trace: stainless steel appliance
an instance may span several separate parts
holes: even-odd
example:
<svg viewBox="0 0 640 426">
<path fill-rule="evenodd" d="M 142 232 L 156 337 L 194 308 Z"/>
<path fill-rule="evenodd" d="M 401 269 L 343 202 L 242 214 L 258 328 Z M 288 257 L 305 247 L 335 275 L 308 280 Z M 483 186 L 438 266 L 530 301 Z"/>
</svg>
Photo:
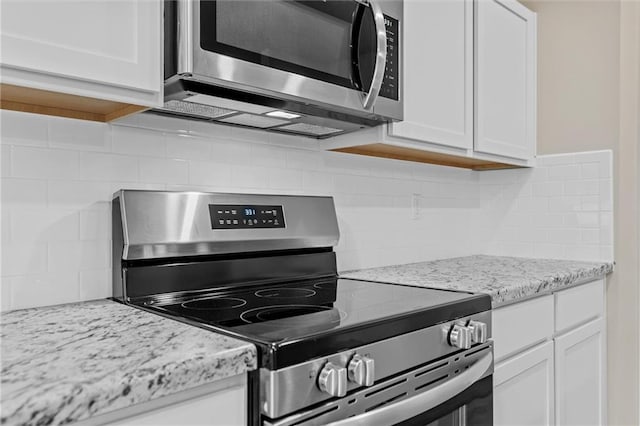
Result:
<svg viewBox="0 0 640 426">
<path fill-rule="evenodd" d="M 492 425 L 492 355 L 490 297 L 484 295 L 339 278 L 336 269 L 336 255 L 333 249 L 340 236 L 332 197 L 320 197 L 122 190 L 116 193 L 113 202 L 113 293 L 116 300 L 199 327 L 254 342 L 258 350 L 259 370 L 249 373 L 249 417 L 251 425 L 361 425 L 424 424 Z"/>
<path fill-rule="evenodd" d="M 319 138 L 323 138 L 403 118 L 401 36 L 402 0 L 165 0 L 165 106 L 155 112 L 175 114 L 227 124 L 240 125 Z"/>
</svg>

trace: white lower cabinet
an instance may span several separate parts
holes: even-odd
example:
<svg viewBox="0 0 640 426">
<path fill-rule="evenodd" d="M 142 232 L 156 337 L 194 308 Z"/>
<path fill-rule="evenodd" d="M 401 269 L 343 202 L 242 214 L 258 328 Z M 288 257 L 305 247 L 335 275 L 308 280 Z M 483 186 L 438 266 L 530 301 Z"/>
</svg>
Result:
<svg viewBox="0 0 640 426">
<path fill-rule="evenodd" d="M 495 343 L 494 404 L 494 424 L 499 425 L 572 425 L 581 426 L 606 424 L 606 331 L 605 293 L 604 278 L 547 295 L 499 308 L 493 311 L 493 336 Z"/>
<path fill-rule="evenodd" d="M 544 425 L 553 423 L 554 409 L 554 370 L 553 365 L 554 359 L 553 342 L 546 342 L 513 357 L 496 365 L 494 375 L 494 424 L 507 426 L 520 425 Z"/>
<path fill-rule="evenodd" d="M 77 422 L 75 426 L 94 426 L 98 425 L 119 426 L 171 426 L 175 425 L 188 426 L 242 426 L 247 424 L 247 393 L 246 374 L 242 374 L 211 383 L 112 411 Z"/>
<path fill-rule="evenodd" d="M 242 426 L 246 424 L 246 410 L 245 397 L 246 389 L 242 387 L 234 387 L 211 394 L 180 402 L 127 418 L 110 424 L 112 426 L 170 426 L 174 425 L 193 426 L 199 425 L 220 426 Z"/>
<path fill-rule="evenodd" d="M 576 329 L 555 338 L 556 386 L 557 397 L 556 412 L 556 424 L 561 425 L 601 425 L 606 423 L 606 401 L 605 396 L 606 376 L 605 372 L 606 356 L 605 322 L 602 317 Z"/>
</svg>

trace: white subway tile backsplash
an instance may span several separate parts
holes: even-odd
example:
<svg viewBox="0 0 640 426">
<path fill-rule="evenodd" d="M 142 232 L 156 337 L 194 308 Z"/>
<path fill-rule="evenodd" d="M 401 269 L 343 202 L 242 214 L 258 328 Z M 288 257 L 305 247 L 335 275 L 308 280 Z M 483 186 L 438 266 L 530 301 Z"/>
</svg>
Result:
<svg viewBox="0 0 640 426">
<path fill-rule="evenodd" d="M 599 181 L 599 209 L 602 211 L 609 211 L 613 210 L 613 187 L 611 179 L 603 179 Z"/>
<path fill-rule="evenodd" d="M 276 190 L 289 190 L 300 191 L 302 188 L 302 171 L 295 169 L 292 170 L 282 169 L 283 170 L 275 169 L 270 171 L 269 176 L 269 188 Z"/>
<path fill-rule="evenodd" d="M 222 140 L 220 141 L 215 141 L 212 146 L 211 159 L 215 162 L 238 165 L 249 165 L 251 162 L 251 144 L 242 141 L 234 140 Z"/>
<path fill-rule="evenodd" d="M 67 181 L 62 180 L 58 181 L 48 181 L 48 205 L 51 207 L 73 209 L 78 209 L 97 208 L 105 203 L 109 203 L 113 192 L 111 183 L 107 182 L 77 181 Z"/>
<path fill-rule="evenodd" d="M 40 207 L 47 204 L 47 180 L 29 179 L 3 178 L 1 184 L 3 207 L 11 206 L 12 207 Z"/>
<path fill-rule="evenodd" d="M 79 176 L 79 153 L 75 151 L 19 146 L 14 146 L 12 152 L 12 176 L 16 177 L 50 179 L 77 179 Z"/>
<path fill-rule="evenodd" d="M 208 185 L 223 186 L 231 184 L 231 166 L 220 163 L 215 163 L 200 161 L 189 161 L 189 183 L 199 185 Z"/>
<path fill-rule="evenodd" d="M 578 223 L 579 227 L 584 228 L 599 228 L 599 214 L 596 212 L 578 212 L 577 215 Z"/>
<path fill-rule="evenodd" d="M 101 208 L 89 210 L 81 210 L 79 214 L 79 236 L 80 240 L 111 240 L 111 209 L 109 203 L 100 203 L 104 205 Z"/>
<path fill-rule="evenodd" d="M 581 210 L 586 211 L 596 211 L 600 210 L 600 201 L 599 196 L 595 195 L 590 195 L 586 196 L 582 196 L 580 206 Z"/>
<path fill-rule="evenodd" d="M 589 163 L 585 164 L 582 164 L 582 178 L 585 179 L 598 179 L 600 176 L 600 164 L 598 163 Z"/>
<path fill-rule="evenodd" d="M 287 168 L 310 170 L 319 170 L 323 167 L 322 157 L 317 152 L 298 149 L 292 149 L 287 151 L 285 155 Z"/>
<path fill-rule="evenodd" d="M 167 152 L 166 147 L 166 141 L 163 132 L 117 126 L 112 126 L 111 134 L 112 138 L 113 153 L 132 155 L 159 157 L 165 157 Z"/>
<path fill-rule="evenodd" d="M 302 176 L 302 187 L 305 192 L 311 195 L 331 195 L 334 191 L 334 180 L 333 175 L 325 172 L 304 170 Z"/>
<path fill-rule="evenodd" d="M 63 241 L 52 242 L 48 244 L 48 271 L 53 272 L 76 271 L 91 269 L 109 268 L 111 261 L 111 248 L 110 241 L 106 240 L 99 240 L 97 241 L 71 241 L 67 242 Z"/>
<path fill-rule="evenodd" d="M 11 241 L 11 235 L 10 218 L 9 209 L 4 207 L 0 208 L 0 240 L 3 246 Z"/>
<path fill-rule="evenodd" d="M 559 196 L 555 197 L 550 197 L 548 203 L 548 207 L 550 212 L 560 212 L 577 211 L 582 210 L 581 199 L 579 196 Z"/>
<path fill-rule="evenodd" d="M 543 197 L 560 196 L 563 194 L 563 186 L 558 184 L 557 182 L 534 182 L 532 186 L 533 186 L 533 196 L 539 197 Z"/>
<path fill-rule="evenodd" d="M 49 146 L 54 148 L 73 149 L 80 149 L 84 151 L 101 151 L 106 152 L 111 151 L 111 137 L 108 124 L 90 121 L 78 120 L 61 120 L 52 117 L 48 119 L 49 131 Z"/>
<path fill-rule="evenodd" d="M 12 172 L 12 165 L 11 167 L 12 159 L 12 153 L 13 147 L 10 145 L 1 144 L 0 147 L 0 176 L 3 178 L 11 176 Z"/>
<path fill-rule="evenodd" d="M 585 229 L 581 231 L 581 233 L 582 237 L 581 242 L 585 244 L 599 244 L 600 242 L 600 230 L 598 229 Z"/>
<path fill-rule="evenodd" d="M 79 239 L 79 214 L 73 210 L 66 210 L 50 208 L 27 209 L 13 208 L 10 216 L 11 236 L 12 241 L 16 243 L 58 241 L 73 241 Z"/>
<path fill-rule="evenodd" d="M 118 125 L 109 125 L 3 111 L 2 160 L 2 310 L 107 297 L 111 291 L 111 201 L 113 192 L 122 188 L 329 195 L 334 197 L 342 237 L 336 249 L 339 269 L 344 270 L 482 253 L 502 255 L 612 259 L 613 229 L 610 151 L 538 157 L 538 168 L 482 172 L 318 150 L 319 141 L 286 135 L 266 136 L 261 132 L 143 114 L 121 120 Z M 419 202 L 418 216 L 414 215 L 411 199 L 415 195 Z"/>
<path fill-rule="evenodd" d="M 138 158 L 125 155 L 101 153 L 80 152 L 80 177 L 82 180 L 97 181 L 137 181 L 139 177 Z"/>
<path fill-rule="evenodd" d="M 151 183 L 163 183 L 186 184 L 189 180 L 189 169 L 187 160 L 156 158 L 147 158 L 141 157 L 139 161 L 140 181 Z"/>
<path fill-rule="evenodd" d="M 1 273 L 3 277 L 21 275 L 43 273 L 47 271 L 47 247 L 46 243 L 34 243 L 24 242 L 26 243 L 16 242 L 18 243 L 3 244 L 1 257 L 2 263 Z"/>
<path fill-rule="evenodd" d="M 612 216 L 601 216 L 608 213 L 612 183 L 610 179 L 598 179 L 599 175 L 609 176 L 612 156 L 610 151 L 579 153 L 538 157 L 538 167 L 530 174 L 529 178 L 533 184 L 533 200 L 548 199 L 549 212 L 535 214 L 532 227 L 523 217 L 522 212 L 541 208 L 536 202 L 529 205 L 524 199 L 517 198 L 517 209 L 505 209 L 503 205 L 490 206 L 496 203 L 496 199 L 489 200 L 485 199 L 485 208 L 492 212 L 499 211 L 507 212 L 503 216 L 493 221 L 496 227 L 493 233 L 489 233 L 487 246 L 491 254 L 508 255 L 511 249 L 527 251 L 518 244 L 525 240 L 538 240 L 532 243 L 533 256 L 594 260 L 612 260 Z M 503 191 L 500 196 L 509 198 L 517 195 L 512 191 Z M 511 173 L 525 176 L 520 170 L 512 170 Z M 533 229 L 535 233 L 529 234 L 527 229 Z M 487 196 L 487 188 L 482 195 Z"/>
<path fill-rule="evenodd" d="M 91 300 L 107 298 L 112 296 L 112 270 L 103 268 L 104 269 L 97 269 L 83 270 L 79 272 L 79 294 L 80 300 Z"/>
<path fill-rule="evenodd" d="M 581 169 L 579 165 L 571 164 L 572 165 L 553 166 L 548 169 L 548 179 L 551 181 L 561 181 L 575 179 L 579 179 L 581 175 Z"/>
<path fill-rule="evenodd" d="M 2 144 L 23 145 L 46 147 L 48 143 L 48 117 L 44 115 L 21 113 L 5 110 L 0 111 L 0 120 L 2 124 L 0 131 L 0 140 Z"/>
<path fill-rule="evenodd" d="M 212 149 L 212 143 L 204 139 L 187 135 L 169 134 L 166 137 L 167 158 L 199 160 L 210 158 Z"/>
<path fill-rule="evenodd" d="M 12 286 L 11 285 L 12 279 L 7 277 L 8 278 L 0 278 L 0 311 L 7 311 L 12 309 L 12 299 L 11 301 Z"/>
<path fill-rule="evenodd" d="M 251 146 L 251 165 L 275 168 L 286 168 L 286 156 L 287 150 L 283 148 L 269 146 L 267 145 L 255 144 Z"/>
<path fill-rule="evenodd" d="M 10 278 L 11 298 L 11 309 L 18 309 L 46 305 L 74 302 L 81 300 L 78 289 L 78 273 L 75 271 L 64 271 L 44 274 L 24 275 Z M 5 285 L 3 278 L 3 286 Z"/>
</svg>

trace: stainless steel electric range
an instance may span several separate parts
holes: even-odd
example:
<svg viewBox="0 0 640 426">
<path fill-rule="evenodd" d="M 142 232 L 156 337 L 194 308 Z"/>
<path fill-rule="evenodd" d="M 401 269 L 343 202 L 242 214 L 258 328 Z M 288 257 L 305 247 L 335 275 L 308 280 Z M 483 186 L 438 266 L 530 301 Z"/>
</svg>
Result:
<svg viewBox="0 0 640 426">
<path fill-rule="evenodd" d="M 116 300 L 209 330 L 250 341 L 258 348 L 259 369 L 248 374 L 249 424 L 254 425 L 297 425 L 492 424 L 492 393 L 493 349 L 491 339 L 490 296 L 339 278 L 334 248 L 340 236 L 332 197 L 323 197 L 122 190 L 116 193 L 113 202 L 113 293 Z"/>
</svg>

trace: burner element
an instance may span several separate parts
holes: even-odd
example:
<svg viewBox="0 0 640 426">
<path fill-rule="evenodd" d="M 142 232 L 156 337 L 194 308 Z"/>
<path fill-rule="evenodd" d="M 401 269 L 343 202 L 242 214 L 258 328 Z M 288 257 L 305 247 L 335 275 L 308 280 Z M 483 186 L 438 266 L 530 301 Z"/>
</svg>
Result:
<svg viewBox="0 0 640 426">
<path fill-rule="evenodd" d="M 255 295 L 263 298 L 280 299 L 312 297 L 317 293 L 313 290 L 300 288 L 274 288 L 270 289 L 255 291 Z"/>
<path fill-rule="evenodd" d="M 182 303 L 182 307 L 189 309 L 198 310 L 206 310 L 227 309 L 231 309 L 240 307 L 246 304 L 246 300 L 235 298 L 213 297 L 203 298 L 197 299 Z"/>
<path fill-rule="evenodd" d="M 241 316 L 242 320 L 247 323 L 256 323 L 260 322 L 295 318 L 303 315 L 332 310 L 333 308 L 323 306 L 309 305 L 277 305 L 273 306 L 263 307 L 246 311 Z"/>
</svg>

